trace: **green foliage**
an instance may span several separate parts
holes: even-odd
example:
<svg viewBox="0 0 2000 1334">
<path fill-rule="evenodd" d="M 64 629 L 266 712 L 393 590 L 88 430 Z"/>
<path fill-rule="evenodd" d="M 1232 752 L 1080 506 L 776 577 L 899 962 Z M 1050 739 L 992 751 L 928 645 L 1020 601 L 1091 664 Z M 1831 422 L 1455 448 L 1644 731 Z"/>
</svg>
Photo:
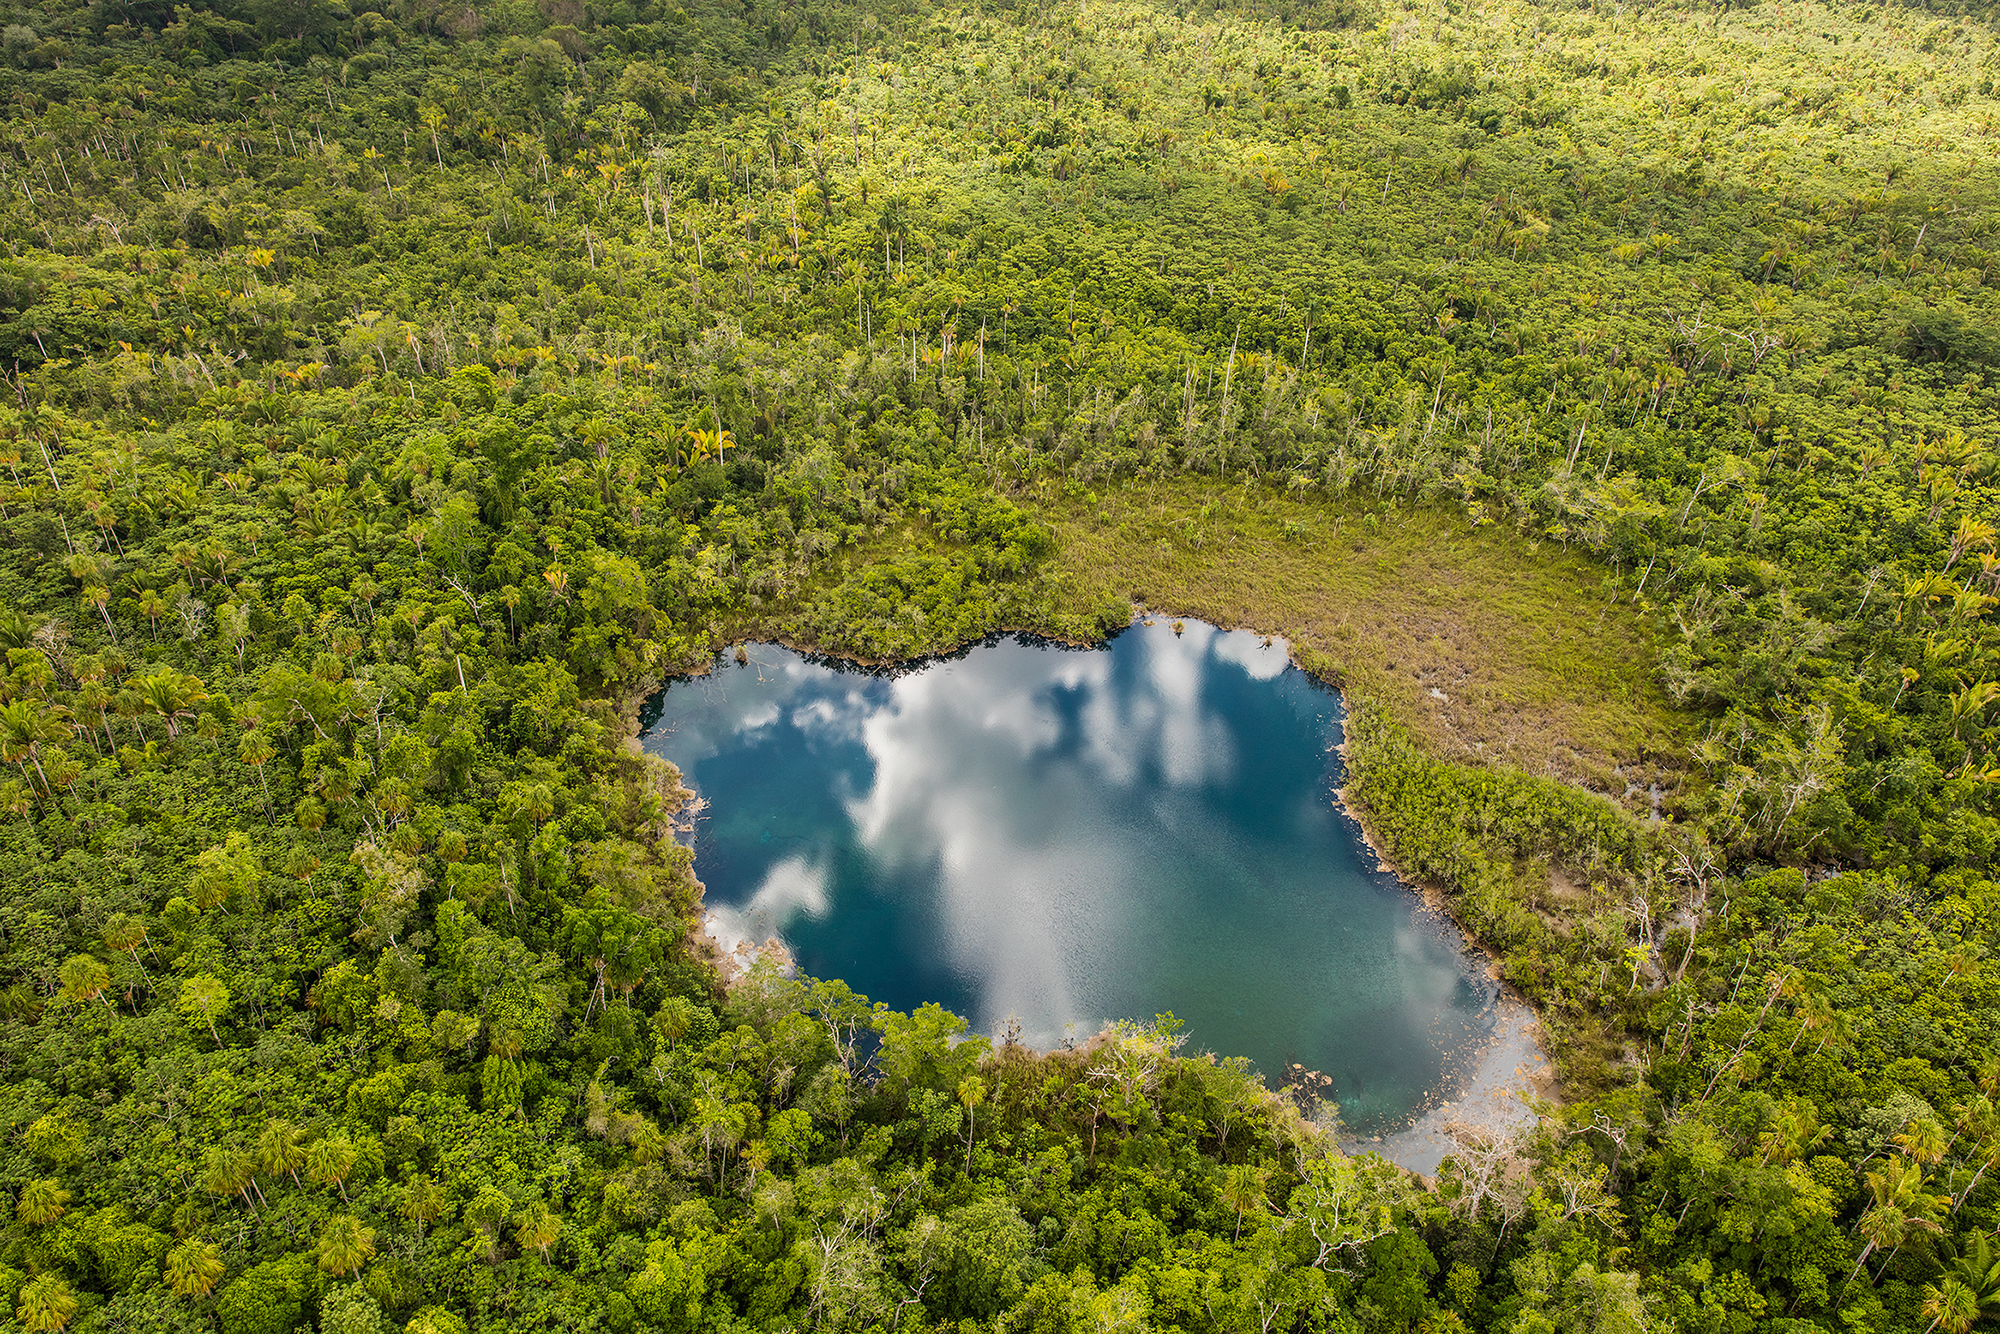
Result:
<svg viewBox="0 0 2000 1334">
<path fill-rule="evenodd" d="M 1320 1330 L 1971 1330 L 1993 1316 L 1996 1153 L 2000 642 L 1985 619 L 2000 585 L 1994 523 L 1994 40 L 1983 24 L 1918 9 L 1299 5 L 946 10 L 890 4 L 16 6 L 0 26 L 0 363 L 12 368 L 0 423 L 0 964 L 2 1277 L 23 1328 L 447 1334 L 528 1327 Z M 1570 1102 L 1514 1141 L 1465 1133 L 1432 1191 L 1358 1157 L 1236 1065 L 1180 1054 L 1169 1026 L 1117 1025 L 1078 1052 L 999 1050 L 935 1006 L 892 1015 L 838 985 L 759 976 L 726 997 L 683 946 L 700 890 L 673 829 L 688 794 L 623 743 L 650 688 L 750 634 L 877 660 L 948 651 L 1004 627 L 1089 639 L 1124 623 L 1129 589 L 1065 576 L 1043 513 L 1103 524 L 1184 477 L 1297 507 L 1286 543 L 1359 545 L 1408 517 L 1586 554 L 1659 643 L 1657 673 L 1699 734 L 1678 790 L 1598 773 L 1600 792 L 1417 747 L 1397 720 L 1356 702 L 1349 793 L 1394 859 L 1442 893 L 1558 1036 Z M 1134 539 L 1227 560 L 1208 501 Z"/>
<path fill-rule="evenodd" d="M 221 1292 L 216 1304 L 216 1319 L 223 1334 L 286 1334 L 300 1325 L 314 1290 L 315 1278 L 310 1255 L 295 1254 L 251 1265 L 231 1280 Z"/>
</svg>

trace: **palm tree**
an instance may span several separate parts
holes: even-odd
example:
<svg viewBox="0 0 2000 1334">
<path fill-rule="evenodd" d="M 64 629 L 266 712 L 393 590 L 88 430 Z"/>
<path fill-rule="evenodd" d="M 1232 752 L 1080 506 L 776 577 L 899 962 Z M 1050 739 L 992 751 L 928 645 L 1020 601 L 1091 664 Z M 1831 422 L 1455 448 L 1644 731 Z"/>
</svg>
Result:
<svg viewBox="0 0 2000 1334">
<path fill-rule="evenodd" d="M 16 1208 L 17 1219 L 31 1226 L 40 1227 L 56 1221 L 65 1211 L 70 1195 L 55 1180 L 39 1179 L 27 1183 L 22 1189 Z"/>
<path fill-rule="evenodd" d="M 374 1235 L 372 1230 L 351 1216 L 339 1215 L 330 1220 L 321 1235 L 317 1249 L 319 1267 L 325 1272 L 336 1277 L 343 1277 L 359 1271 L 374 1254 Z"/>
<path fill-rule="evenodd" d="M 69 735 L 68 710 L 62 706 L 45 706 L 34 700 L 22 698 L 0 707 L 0 761 L 14 763 L 21 772 L 24 780 L 28 780 L 27 765 L 32 764 L 41 780 L 43 792 L 53 792 L 41 763 L 43 745 L 61 740 Z"/>
<path fill-rule="evenodd" d="M 516 1239 L 523 1251 L 533 1250 L 546 1261 L 548 1251 L 560 1237 L 563 1221 L 544 1203 L 537 1199 L 526 1206 L 516 1227 Z"/>
<path fill-rule="evenodd" d="M 132 965 L 147 982 L 152 982 L 152 976 L 146 972 L 146 965 L 138 961 L 138 948 L 146 943 L 146 922 L 127 912 L 115 912 L 104 919 L 104 947 L 132 956 Z"/>
<path fill-rule="evenodd" d="M 1971 1177 L 1952 1199 L 1951 1206 L 1954 1214 L 1970 1196 L 1986 1172 L 2000 1165 L 2000 1119 L 1988 1095 L 1976 1093 L 1969 1103 L 1954 1108 L 1958 1133 L 1972 1148 L 1965 1160 L 1976 1165 Z M 1996 1283 L 2000 1283 L 2000 1275 L 1996 1275 Z"/>
<path fill-rule="evenodd" d="M 1937 1233 L 1943 1230 L 1927 1217 L 1931 1200 L 1922 1191 L 1923 1179 L 1921 1166 L 1893 1156 L 1885 1162 L 1881 1171 L 1868 1172 L 1864 1179 L 1874 1203 L 1855 1224 L 1855 1232 L 1867 1241 L 1854 1269 L 1843 1286 L 1842 1293 L 1862 1271 L 1871 1255 L 1886 1245 L 1890 1250 L 1890 1259 L 1912 1237 L 1924 1232 Z"/>
<path fill-rule="evenodd" d="M 115 530 L 120 517 L 101 497 L 87 492 L 82 502 L 94 525 L 109 539 L 122 557 L 125 553 Z"/>
<path fill-rule="evenodd" d="M 263 767 L 275 754 L 275 749 L 262 732 L 253 730 L 245 734 L 238 748 L 239 759 L 254 768 L 259 778 L 267 811 L 267 820 L 273 819 L 267 781 Z"/>
<path fill-rule="evenodd" d="M 297 1173 L 307 1163 L 307 1149 L 304 1130 L 284 1120 L 275 1118 L 268 1121 L 258 1141 L 255 1152 L 257 1165 L 262 1170 L 275 1176 L 281 1174 L 289 1175 L 296 1186 L 301 1184 Z"/>
<path fill-rule="evenodd" d="M 464 1210 L 464 1219 L 472 1227 L 475 1238 L 489 1263 L 497 1263 L 501 1254 L 500 1231 L 511 1211 L 511 1200 L 490 1184 L 484 1186 Z"/>
<path fill-rule="evenodd" d="M 209 699 L 200 679 L 168 670 L 141 677 L 139 684 L 145 705 L 165 721 L 171 738 L 179 736 L 179 720 L 195 717 L 195 706 Z"/>
<path fill-rule="evenodd" d="M 142 589 L 137 599 L 138 609 L 149 622 L 153 639 L 157 642 L 159 621 L 167 614 L 169 607 L 163 594 L 158 589 Z"/>
<path fill-rule="evenodd" d="M 29 1281 L 20 1290 L 17 1317 L 24 1328 L 32 1334 L 54 1334 L 63 1329 L 78 1309 L 78 1301 L 66 1282 L 60 1276 L 44 1273 Z"/>
<path fill-rule="evenodd" d="M 206 1153 L 200 1180 L 203 1189 L 218 1196 L 238 1196 L 255 1210 L 250 1194 L 254 1185 L 254 1161 L 251 1155 L 221 1147 L 213 1147 Z"/>
<path fill-rule="evenodd" d="M 1805 1026 L 1819 1030 L 1821 1035 L 1814 1051 L 1815 1058 L 1830 1045 L 1841 1051 L 1851 1047 L 1852 1024 L 1844 1011 L 1823 1003 L 1820 1008 L 1809 1009 L 1801 1021 Z"/>
<path fill-rule="evenodd" d="M 1969 1300 L 1973 1314 L 1971 1324 L 1983 1319 L 2000 1319 L 2000 1255 L 1996 1257 L 1986 1235 L 1975 1233 L 1964 1255 L 1957 1258 L 1947 1269 L 1946 1285 L 1956 1284 L 1965 1294 L 1957 1303 L 1949 1303 L 1954 1315 L 1964 1312 L 1963 1302 Z M 1946 1334 L 1964 1334 L 1965 1325 L 1948 1330 Z"/>
<path fill-rule="evenodd" d="M 1948 559 L 1939 575 L 1947 574 L 1952 566 L 1970 549 L 1976 547 L 1993 548 L 1996 540 L 1996 531 L 1993 525 L 1967 514 L 1960 519 L 1952 540 Z"/>
<path fill-rule="evenodd" d="M 1923 1333 L 1930 1334 L 1942 1326 L 1943 1334 L 1966 1334 L 1982 1315 L 1977 1295 L 1956 1277 L 1946 1276 L 1938 1287 L 1927 1283 L 1923 1289 L 1922 1315 L 1931 1317 L 1931 1321 Z"/>
<path fill-rule="evenodd" d="M 92 743 L 95 750 L 95 730 L 101 726 L 114 751 L 117 745 L 110 730 L 108 717 L 116 697 L 99 680 L 91 680 L 83 683 L 74 695 L 78 717 L 90 731 Z"/>
<path fill-rule="evenodd" d="M 601 502 L 607 507 L 614 507 L 623 483 L 629 480 L 630 470 L 629 465 L 609 459 L 599 459 L 591 468 L 591 475 Z"/>
<path fill-rule="evenodd" d="M 1868 1241 L 1857 1263 L 1856 1270 L 1849 1275 L 1848 1284 L 1859 1273 L 1872 1253 L 1887 1245 L 1890 1261 L 1909 1238 L 1922 1232 L 1940 1233 L 1941 1228 L 1930 1220 L 1908 1213 L 1903 1206 L 1891 1203 L 1878 1205 L 1866 1211 L 1856 1225 L 1856 1232 Z"/>
<path fill-rule="evenodd" d="M 1954 739 L 1958 738 L 1966 722 L 1974 719 L 2000 696 L 2000 683 L 1983 681 L 1975 684 L 1968 684 L 1964 690 L 1951 693 L 1950 702 Z"/>
<path fill-rule="evenodd" d="M 1920 1165 L 1933 1165 L 1942 1159 L 1948 1147 L 1948 1142 L 1943 1129 L 1937 1122 L 1928 1118 L 1920 1118 L 1914 1120 L 1892 1138 L 1893 1142 Z"/>
<path fill-rule="evenodd" d="M 969 1176 L 971 1169 L 971 1158 L 974 1141 L 976 1107 L 985 1100 L 986 1088 L 984 1081 L 977 1076 L 969 1076 L 958 1085 L 958 1099 L 965 1108 L 967 1117 L 966 1146 L 966 1171 Z"/>
<path fill-rule="evenodd" d="M 1906 579 L 1901 599 L 1901 607 L 1897 618 L 1900 624 L 1913 607 L 1927 606 L 1954 591 L 1948 580 L 1939 574 L 1926 573 Z"/>
<path fill-rule="evenodd" d="M 344 1137 L 331 1137 L 315 1142 L 306 1153 L 306 1174 L 321 1184 L 338 1188 L 344 1200 L 348 1200 L 343 1184 L 352 1171 L 358 1158 L 358 1154 L 351 1142 Z"/>
<path fill-rule="evenodd" d="M 705 460 L 710 453 L 709 433 L 701 428 L 690 425 L 683 433 L 685 439 L 688 443 L 680 458 L 681 467 L 686 468 Z"/>
<path fill-rule="evenodd" d="M 34 636 L 39 626 L 25 614 L 17 610 L 0 611 L 0 651 L 31 647 L 34 641 Z"/>
<path fill-rule="evenodd" d="M 1825 1142 L 1833 1134 L 1830 1128 L 1822 1126 L 1810 1104 L 1803 1104 L 1778 1113 L 1774 1116 L 1772 1124 L 1758 1139 L 1765 1151 L 1762 1161 L 1767 1164 L 1775 1160 L 1780 1166 L 1788 1166 L 1812 1149 Z"/>
<path fill-rule="evenodd" d="M 1264 1186 L 1267 1172 L 1250 1164 L 1241 1164 L 1226 1168 L 1221 1187 L 1221 1193 L 1224 1200 L 1235 1212 L 1237 1219 L 1234 1239 L 1239 1240 L 1244 1213 L 1265 1203 Z"/>
<path fill-rule="evenodd" d="M 684 458 L 687 467 L 713 456 L 719 464 L 724 460 L 727 448 L 737 443 L 732 433 L 726 429 L 706 430 L 696 426 L 689 426 L 683 434 L 690 444 Z"/>
<path fill-rule="evenodd" d="M 281 869 L 302 882 L 309 884 L 313 875 L 320 866 L 320 859 L 302 844 L 289 849 Z"/>
<path fill-rule="evenodd" d="M 190 1020 L 200 1022 L 208 1028 L 219 1049 L 222 1045 L 215 1021 L 228 1007 L 230 996 L 227 986 L 219 979 L 210 974 L 199 974 L 182 981 L 176 1003 L 177 1009 Z"/>
<path fill-rule="evenodd" d="M 166 1285 L 178 1295 L 185 1297 L 203 1297 L 212 1290 L 225 1271 L 218 1248 L 214 1243 L 188 1239 L 173 1248 L 166 1256 L 164 1278 Z"/>
<path fill-rule="evenodd" d="M 91 955 L 77 954 L 66 961 L 60 970 L 59 976 L 63 993 L 78 1004 L 84 1004 L 93 999 L 100 999 L 110 982 L 110 972 L 104 963 Z"/>
<path fill-rule="evenodd" d="M 421 1228 L 436 1221 L 443 1213 L 446 1203 L 445 1191 L 429 1176 L 425 1175 L 412 1179 L 405 1188 L 400 1209 L 401 1215 Z"/>
<path fill-rule="evenodd" d="M 443 110 L 435 106 L 427 106 L 420 113 L 420 121 L 429 132 L 433 142 L 434 153 L 440 169 L 443 170 L 439 133 L 447 122 Z"/>
<path fill-rule="evenodd" d="M 593 417 L 577 428 L 577 436 L 591 446 L 598 460 L 603 461 L 608 458 L 611 443 L 617 434 L 616 428 L 600 417 Z"/>
<path fill-rule="evenodd" d="M 538 829 L 555 815 L 554 797 L 549 785 L 538 783 L 523 786 L 515 796 L 515 807 L 517 814 L 527 816 Z"/>
<path fill-rule="evenodd" d="M 499 600 L 506 608 L 508 613 L 510 637 L 514 642 L 518 642 L 518 631 L 515 624 L 515 613 L 522 599 L 522 595 L 518 586 L 510 584 L 502 588 L 499 595 Z"/>
<path fill-rule="evenodd" d="M 115 628 L 108 615 L 109 589 L 100 583 L 86 584 L 82 591 L 82 598 L 86 603 L 95 607 L 103 620 L 110 638 L 114 646 L 118 641 Z"/>
<path fill-rule="evenodd" d="M 1826 1027 L 1833 1022 L 1835 1013 L 1832 1004 L 1822 995 L 1815 993 L 1807 993 L 1800 999 L 1795 1011 L 1799 1026 L 1786 1052 L 1787 1062 L 1806 1033 Z"/>
<path fill-rule="evenodd" d="M 2000 590 L 2000 556 L 1992 552 L 1981 552 L 1978 557 L 1979 570 L 1973 577 L 1986 586 L 1989 593 Z M 1966 586 L 1970 587 L 1973 580 L 1969 579 Z"/>
</svg>

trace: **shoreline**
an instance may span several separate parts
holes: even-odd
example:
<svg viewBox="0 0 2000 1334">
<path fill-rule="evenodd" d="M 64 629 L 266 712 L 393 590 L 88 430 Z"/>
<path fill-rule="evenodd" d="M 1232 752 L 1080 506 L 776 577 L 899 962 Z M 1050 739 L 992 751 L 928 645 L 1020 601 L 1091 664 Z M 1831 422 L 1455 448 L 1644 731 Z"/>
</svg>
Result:
<svg viewBox="0 0 2000 1334">
<path fill-rule="evenodd" d="M 1540 1020 L 1532 1005 L 1507 988 L 1495 1004 L 1496 1016 L 1493 1030 L 1481 1040 L 1472 1068 L 1454 1096 L 1426 1107 L 1412 1123 L 1399 1130 L 1371 1137 L 1341 1135 L 1342 1147 L 1351 1154 L 1374 1153 L 1427 1180 L 1434 1177 L 1442 1160 L 1457 1147 L 1458 1131 L 1477 1131 L 1503 1138 L 1535 1122 L 1539 1115 L 1528 1099 L 1547 1100 L 1553 1091 L 1554 1068 L 1542 1045 Z"/>
<path fill-rule="evenodd" d="M 1426 1105 L 1404 1128 L 1369 1138 L 1340 1134 L 1341 1147 L 1352 1153 L 1374 1152 L 1428 1181 L 1454 1146 L 1453 1130 L 1471 1129 L 1502 1135 L 1533 1122 L 1538 1116 L 1527 1100 L 1561 1102 L 1553 1062 L 1545 1045 L 1538 1011 L 1510 987 L 1501 984 L 1494 1006 L 1496 1022 L 1450 1097 Z M 1269 640 L 1283 639 L 1290 664 L 1335 691 L 1342 703 L 1342 738 L 1333 751 L 1340 757 L 1342 782 L 1331 794 L 1382 871 L 1444 920 L 1487 959 L 1487 978 L 1497 981 L 1501 959 L 1453 913 L 1449 897 L 1439 886 L 1406 875 L 1386 853 L 1362 810 L 1350 798 L 1347 784 L 1350 706 L 1346 689 L 1302 664 L 1294 654 L 1289 637 L 1255 627 L 1227 625 L 1192 615 L 1179 615 L 1134 603 L 1131 625 L 1172 619 L 1199 620 L 1221 631 L 1243 630 Z M 787 976 L 797 967 L 782 939 L 724 941 L 727 927 L 705 903 L 705 889 L 699 893 L 687 940 L 715 969 L 724 990 L 738 983 L 767 952 Z M 809 658 L 849 664 L 871 671 L 897 673 L 962 655 L 980 644 L 1006 635 L 1029 635 L 1071 648 L 1086 649 L 1101 645 L 1061 639 L 1044 632 L 1002 628 L 953 650 L 900 660 L 874 660 L 794 644 L 782 638 L 735 638 L 701 667 L 674 675 L 707 676 L 728 650 L 753 642 L 770 643 Z M 644 696 L 629 694 L 627 746 L 644 754 L 638 719 Z M 645 697 L 666 686 L 665 679 L 654 682 Z"/>
<path fill-rule="evenodd" d="M 1493 1031 L 1480 1041 L 1478 1054 L 1454 1096 L 1426 1107 L 1403 1129 L 1365 1139 L 1343 1136 L 1343 1145 L 1351 1152 L 1375 1152 L 1428 1181 L 1456 1145 L 1455 1130 L 1474 1130 L 1502 1137 L 1539 1119 L 1528 1099 L 1560 1104 L 1559 1085 L 1537 1010 L 1513 988 L 1500 981 L 1501 958 L 1457 916 L 1443 887 L 1407 875 L 1391 861 L 1359 805 L 1351 800 L 1346 782 L 1348 736 L 1344 725 L 1339 747 L 1344 781 L 1333 792 L 1341 810 L 1352 819 L 1364 845 L 1377 860 L 1377 869 L 1390 875 L 1453 928 L 1486 958 L 1485 975 L 1498 985 Z"/>
</svg>

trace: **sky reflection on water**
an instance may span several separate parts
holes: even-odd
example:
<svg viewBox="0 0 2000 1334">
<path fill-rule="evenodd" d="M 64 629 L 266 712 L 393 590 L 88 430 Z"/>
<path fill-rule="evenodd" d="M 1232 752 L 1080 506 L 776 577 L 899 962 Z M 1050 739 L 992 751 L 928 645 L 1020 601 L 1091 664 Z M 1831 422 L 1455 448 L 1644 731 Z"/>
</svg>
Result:
<svg viewBox="0 0 2000 1334">
<path fill-rule="evenodd" d="M 675 762 L 709 804 L 696 832 L 696 869 L 723 930 L 761 939 L 780 934 L 809 974 L 838 978 L 900 1010 L 935 999 L 993 1034 L 1011 1014 L 1035 1046 L 1093 1033 L 1102 1021 L 1171 1011 L 1186 1023 L 1194 1047 L 1249 1056 L 1269 1075 L 1295 1060 L 1329 1075 L 1350 1125 L 1390 1124 L 1457 1078 L 1472 1040 L 1491 1026 L 1490 988 L 1462 955 L 1460 936 L 1382 872 L 1334 801 L 1339 699 L 1289 664 L 1285 646 L 1189 621 L 1179 636 L 1162 620 L 1086 652 L 1008 638 L 894 677 L 837 669 L 770 645 L 752 646 L 748 667 L 723 658 L 711 675 L 674 682 L 659 698 L 647 748 Z"/>
</svg>

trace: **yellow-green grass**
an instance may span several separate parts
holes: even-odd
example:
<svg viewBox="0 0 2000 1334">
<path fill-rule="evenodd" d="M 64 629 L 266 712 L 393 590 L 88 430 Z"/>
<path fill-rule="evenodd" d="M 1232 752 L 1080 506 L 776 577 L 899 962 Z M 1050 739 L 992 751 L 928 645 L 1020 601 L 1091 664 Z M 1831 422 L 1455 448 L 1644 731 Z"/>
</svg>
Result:
<svg viewBox="0 0 2000 1334">
<path fill-rule="evenodd" d="M 1501 762 L 1623 796 L 1632 788 L 1679 780 L 1692 721 L 1674 708 L 1658 683 L 1649 628 L 1626 596 L 1618 599 L 1603 568 L 1572 552 L 1434 509 L 1385 508 L 1284 497 L 1264 487 L 1185 481 L 1120 486 L 1098 495 L 1098 503 L 1052 502 L 1036 506 L 1060 536 L 1059 562 L 1077 596 L 1127 595 L 1149 609 L 1285 636 L 1299 662 L 1356 695 L 1379 704 L 1441 757 Z"/>
</svg>

